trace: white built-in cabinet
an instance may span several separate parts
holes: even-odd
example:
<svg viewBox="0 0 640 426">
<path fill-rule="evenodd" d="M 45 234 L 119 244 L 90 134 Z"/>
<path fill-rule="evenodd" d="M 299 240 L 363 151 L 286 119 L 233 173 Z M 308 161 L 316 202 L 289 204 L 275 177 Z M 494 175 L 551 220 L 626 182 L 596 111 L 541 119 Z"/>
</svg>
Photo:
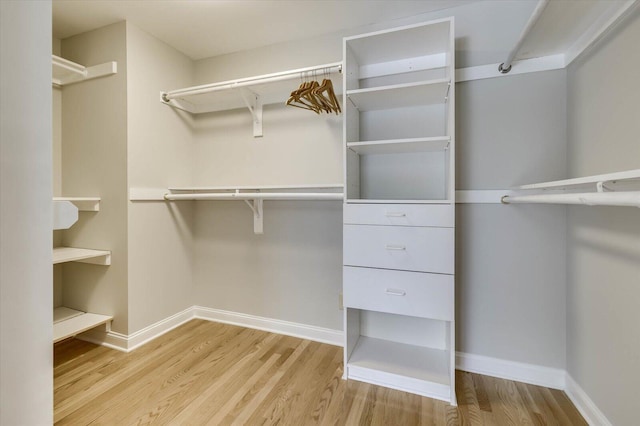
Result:
<svg viewBox="0 0 640 426">
<path fill-rule="evenodd" d="M 455 380 L 454 232 L 455 228 L 454 137 L 455 126 L 454 109 L 454 18 L 344 38 L 344 110 L 345 180 L 343 276 L 345 344 L 345 378 L 363 381 L 456 403 Z"/>
<path fill-rule="evenodd" d="M 86 312 L 63 306 L 54 306 L 53 323 L 53 343 L 57 342 L 104 324 L 109 331 L 112 316 Z M 92 67 L 86 67 L 53 55 L 52 62 L 53 84 L 59 86 L 67 84 L 78 83 L 90 79 L 110 75 L 116 73 L 116 62 L 110 62 Z M 75 224 L 79 216 L 78 212 L 98 212 L 100 208 L 100 197 L 53 197 L 53 230 L 61 230 L 68 229 Z M 91 248 L 65 247 L 53 247 L 52 260 L 53 265 L 69 262 L 79 262 L 107 266 L 111 264 L 111 252 L 107 250 L 99 250 Z"/>
</svg>

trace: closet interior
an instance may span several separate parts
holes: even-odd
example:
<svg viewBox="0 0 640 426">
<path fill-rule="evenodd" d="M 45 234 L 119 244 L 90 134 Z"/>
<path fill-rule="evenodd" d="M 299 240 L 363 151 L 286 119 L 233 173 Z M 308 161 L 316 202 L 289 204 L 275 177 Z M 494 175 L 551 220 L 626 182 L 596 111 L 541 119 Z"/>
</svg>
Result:
<svg viewBox="0 0 640 426">
<path fill-rule="evenodd" d="M 576 139 L 592 110 L 582 106 L 581 79 L 570 80 L 590 58 L 553 55 L 517 58 L 507 74 L 498 70 L 499 59 L 477 65 L 464 43 L 475 46 L 466 26 L 478 16 L 481 1 L 448 13 L 441 12 L 381 25 L 367 25 L 324 38 L 195 60 L 126 21 L 62 40 L 62 57 L 53 55 L 54 122 L 57 113 L 60 158 L 54 163 L 54 343 L 74 336 L 128 352 L 194 317 L 223 322 L 320 341 L 344 347 L 344 379 L 376 384 L 456 404 L 456 367 L 568 390 L 568 322 L 577 330 L 581 310 L 566 300 L 581 292 L 570 286 L 571 269 L 600 250 L 592 228 L 569 224 L 572 206 L 640 207 L 640 164 L 617 155 L 609 167 L 595 166 Z M 580 37 L 571 47 L 588 53 L 613 27 L 636 13 L 630 5 L 589 24 L 592 37 Z M 566 247 L 589 240 L 573 252 Z"/>
</svg>

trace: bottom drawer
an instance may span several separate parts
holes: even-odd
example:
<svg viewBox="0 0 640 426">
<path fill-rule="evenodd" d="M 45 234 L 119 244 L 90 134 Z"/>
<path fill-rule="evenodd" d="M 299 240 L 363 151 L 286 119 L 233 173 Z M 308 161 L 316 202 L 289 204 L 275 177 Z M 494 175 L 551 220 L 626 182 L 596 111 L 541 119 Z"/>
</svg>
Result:
<svg viewBox="0 0 640 426">
<path fill-rule="evenodd" d="M 345 307 L 443 320 L 448 321 L 454 321 L 454 276 L 450 275 L 344 266 L 343 271 L 343 294 Z"/>
</svg>

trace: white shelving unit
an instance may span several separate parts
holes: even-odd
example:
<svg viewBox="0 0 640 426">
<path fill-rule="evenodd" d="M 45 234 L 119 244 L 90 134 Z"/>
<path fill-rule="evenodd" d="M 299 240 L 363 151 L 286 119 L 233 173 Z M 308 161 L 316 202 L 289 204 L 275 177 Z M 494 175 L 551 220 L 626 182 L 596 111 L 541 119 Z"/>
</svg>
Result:
<svg viewBox="0 0 640 426">
<path fill-rule="evenodd" d="M 109 332 L 112 316 L 90 313 L 63 306 L 54 307 L 53 324 L 53 339 L 54 343 L 79 334 L 90 329 L 104 325 Z M 52 60 L 52 81 L 54 85 L 61 86 L 115 74 L 117 74 L 117 62 L 109 62 L 87 67 L 53 55 Z M 97 197 L 54 197 L 52 201 L 54 214 L 53 221 L 53 230 L 69 229 L 78 219 L 78 211 L 91 212 L 99 212 L 101 198 Z M 107 266 L 111 264 L 111 252 L 107 250 L 101 250 L 71 247 L 54 247 L 52 254 L 52 266 L 69 262 L 79 262 Z"/>
<path fill-rule="evenodd" d="M 117 73 L 117 62 L 110 62 L 88 67 L 83 66 L 52 54 L 52 80 L 53 84 L 61 86 L 115 74 Z"/>
<path fill-rule="evenodd" d="M 367 34 L 344 39 L 344 103 L 345 183 L 343 273 L 345 348 L 345 378 L 368 382 L 447 401 L 455 405 L 454 245 L 455 207 L 454 162 L 455 133 L 454 106 L 454 41 L 453 22 L 453 18 Z"/>
<path fill-rule="evenodd" d="M 285 103 L 291 92 L 297 88 L 291 80 L 301 80 L 307 78 L 330 78 L 332 74 L 342 72 L 342 62 L 326 64 L 233 80 L 219 82 L 169 91 L 160 93 L 160 101 L 169 106 L 186 111 L 193 114 L 198 114 L 243 108 L 248 108 L 253 118 L 253 127 L 254 137 L 262 137 L 262 115 L 263 105 L 278 103 Z M 331 79 L 336 95 L 342 93 L 341 79 Z"/>
</svg>

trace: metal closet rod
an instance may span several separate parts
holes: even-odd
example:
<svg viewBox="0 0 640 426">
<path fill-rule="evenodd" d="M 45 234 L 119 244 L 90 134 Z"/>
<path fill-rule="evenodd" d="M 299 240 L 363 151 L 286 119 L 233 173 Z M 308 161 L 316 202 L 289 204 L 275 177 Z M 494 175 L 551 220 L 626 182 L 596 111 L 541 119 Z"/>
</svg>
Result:
<svg viewBox="0 0 640 426">
<path fill-rule="evenodd" d="M 605 192 L 583 193 L 557 194 L 546 194 L 513 196 L 503 196 L 501 200 L 503 204 L 528 203 L 555 204 L 587 205 L 592 206 L 602 205 L 603 206 L 623 206 L 640 207 L 640 191 L 623 191 L 619 192 Z"/>
<path fill-rule="evenodd" d="M 511 70 L 513 61 L 520 48 L 527 36 L 530 31 L 538 20 L 547 4 L 549 0 L 539 0 L 519 38 L 517 42 L 513 48 L 509 53 L 507 59 L 503 63 L 499 65 L 498 69 L 500 73 L 506 74 Z"/>
<path fill-rule="evenodd" d="M 212 92 L 256 85 L 312 76 L 315 72 L 319 76 L 325 74 L 342 73 L 342 63 L 338 62 L 311 67 L 303 68 L 258 76 L 221 82 L 198 86 L 166 92 L 162 94 L 162 99 L 166 102 L 181 97 L 198 95 Z"/>
</svg>

